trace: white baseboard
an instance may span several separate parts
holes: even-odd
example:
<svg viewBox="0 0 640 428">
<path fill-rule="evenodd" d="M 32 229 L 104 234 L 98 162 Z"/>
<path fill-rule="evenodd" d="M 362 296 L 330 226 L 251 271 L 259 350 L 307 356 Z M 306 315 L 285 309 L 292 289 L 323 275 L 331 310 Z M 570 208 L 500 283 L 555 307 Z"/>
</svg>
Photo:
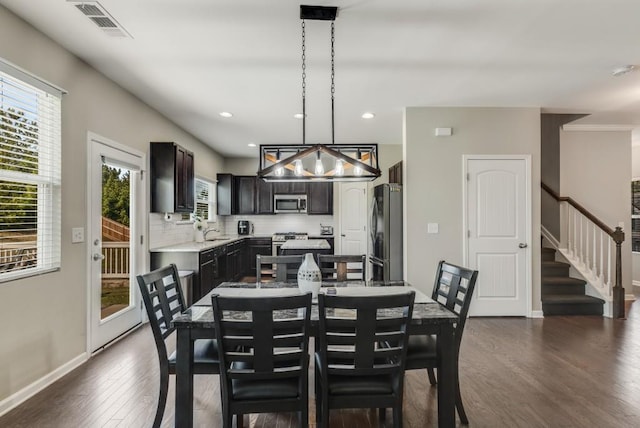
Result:
<svg viewBox="0 0 640 428">
<path fill-rule="evenodd" d="M 34 395 L 47 387 L 87 361 L 88 357 L 87 352 L 81 354 L 39 379 L 8 397 L 0 401 L 0 416 L 2 416 Z"/>
<path fill-rule="evenodd" d="M 531 310 L 530 318 L 544 318 L 543 311 L 539 310 L 533 310 L 532 312 Z"/>
<path fill-rule="evenodd" d="M 636 299 L 635 295 L 631 293 L 625 293 L 625 301 L 635 301 Z"/>
</svg>

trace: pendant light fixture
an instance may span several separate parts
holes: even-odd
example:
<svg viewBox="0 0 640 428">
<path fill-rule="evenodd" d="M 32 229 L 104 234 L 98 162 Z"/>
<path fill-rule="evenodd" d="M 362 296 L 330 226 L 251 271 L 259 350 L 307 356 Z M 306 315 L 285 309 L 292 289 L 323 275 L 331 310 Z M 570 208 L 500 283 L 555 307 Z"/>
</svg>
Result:
<svg viewBox="0 0 640 428">
<path fill-rule="evenodd" d="M 338 7 L 310 6 L 300 5 L 300 17 L 302 21 L 302 144 L 294 145 L 282 144 L 260 145 L 260 160 L 258 176 L 266 181 L 370 181 L 380 176 L 378 161 L 377 144 L 335 144 L 335 111 L 334 106 L 335 84 L 335 20 L 337 13 Z M 306 144 L 306 29 L 305 20 L 316 20 L 331 21 L 331 144 Z"/>
</svg>

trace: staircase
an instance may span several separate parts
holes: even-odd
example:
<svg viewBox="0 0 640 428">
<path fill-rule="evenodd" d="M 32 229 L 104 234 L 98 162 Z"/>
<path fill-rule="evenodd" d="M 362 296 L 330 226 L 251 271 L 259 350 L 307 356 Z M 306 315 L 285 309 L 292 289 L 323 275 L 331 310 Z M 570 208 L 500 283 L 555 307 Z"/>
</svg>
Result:
<svg viewBox="0 0 640 428">
<path fill-rule="evenodd" d="M 603 315 L 603 310 L 604 300 L 584 294 L 586 281 L 575 278 L 569 276 L 570 264 L 561 262 L 555 260 L 556 250 L 552 248 L 548 248 L 542 247 L 542 308 L 545 316 L 556 315 Z"/>
</svg>

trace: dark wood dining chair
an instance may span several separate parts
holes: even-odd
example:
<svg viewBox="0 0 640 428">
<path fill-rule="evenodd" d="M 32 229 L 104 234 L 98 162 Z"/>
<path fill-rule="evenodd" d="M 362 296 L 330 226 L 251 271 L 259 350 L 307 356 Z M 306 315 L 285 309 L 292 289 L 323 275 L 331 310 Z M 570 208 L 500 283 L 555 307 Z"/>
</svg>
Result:
<svg viewBox="0 0 640 428">
<path fill-rule="evenodd" d="M 274 256 L 258 255 L 256 257 L 256 282 L 270 282 L 274 281 L 281 282 L 297 282 L 297 275 L 298 269 L 302 263 L 304 256 L 300 255 Z"/>
<path fill-rule="evenodd" d="M 329 409 L 360 408 L 379 408 L 381 420 L 386 408 L 392 407 L 394 427 L 402 427 L 403 386 L 409 324 L 412 316 L 415 293 L 411 291 L 399 294 L 358 297 L 319 294 L 319 346 L 315 355 L 316 371 L 316 418 L 319 427 L 329 427 Z M 385 341 L 394 342 L 394 346 L 380 346 Z"/>
<path fill-rule="evenodd" d="M 459 382 L 459 354 L 461 341 L 478 274 L 478 270 L 473 270 L 440 261 L 438 265 L 434 287 L 432 293 L 432 299 L 436 301 L 458 315 L 459 319 L 455 326 L 454 332 L 456 395 L 456 408 L 462 424 L 468 424 L 468 419 L 462 401 Z M 434 371 L 439 365 L 436 350 L 436 337 L 431 335 L 411 335 L 409 339 L 407 355 L 406 370 L 419 369 L 427 369 L 431 385 L 436 385 L 436 377 Z"/>
<path fill-rule="evenodd" d="M 318 263 L 322 273 L 323 281 L 334 281 L 341 282 L 349 279 L 358 280 L 365 280 L 366 270 L 366 255 L 330 255 L 318 254 Z"/>
<path fill-rule="evenodd" d="M 308 377 L 309 357 L 308 350 L 312 294 L 308 293 L 303 295 L 252 298 L 212 296 L 216 335 L 219 345 L 222 370 L 220 377 L 224 428 L 230 428 L 235 414 L 237 427 L 242 428 L 244 413 L 298 412 L 300 427 L 308 427 Z"/>
<path fill-rule="evenodd" d="M 153 424 L 154 428 L 160 427 L 165 409 L 169 383 L 169 374 L 175 374 L 176 366 L 176 351 L 169 356 L 165 340 L 176 330 L 171 325 L 172 319 L 185 310 L 185 302 L 176 265 L 172 264 L 167 266 L 136 277 L 145 306 L 156 345 L 160 369 L 160 390 L 156 412 Z M 216 340 L 210 339 L 199 339 L 194 342 L 194 361 L 193 370 L 194 374 L 218 374 L 220 370 Z"/>
</svg>

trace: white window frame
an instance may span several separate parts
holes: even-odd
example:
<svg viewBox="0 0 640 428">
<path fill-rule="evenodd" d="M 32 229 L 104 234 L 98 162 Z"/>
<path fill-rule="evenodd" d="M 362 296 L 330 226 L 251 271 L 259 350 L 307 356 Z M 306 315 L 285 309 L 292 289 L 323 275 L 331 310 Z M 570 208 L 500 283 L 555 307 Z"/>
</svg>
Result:
<svg viewBox="0 0 640 428">
<path fill-rule="evenodd" d="M 217 191 L 216 183 L 210 180 L 204 178 L 200 178 L 196 177 L 194 184 L 194 216 L 196 215 L 198 203 L 207 204 L 208 208 L 208 213 L 209 217 L 203 220 L 214 223 L 217 222 L 217 216 L 216 189 Z M 197 192 L 198 182 L 204 183 L 209 187 L 208 196 L 208 200 L 200 199 L 199 200 Z"/>
<path fill-rule="evenodd" d="M 61 127 L 61 98 L 66 91 L 41 79 L 0 57 L 0 77 L 24 91 L 33 93 L 39 101 L 37 110 L 39 158 L 37 174 L 0 168 L 0 180 L 24 184 L 38 185 L 37 201 L 37 228 L 36 239 L 37 263 L 32 266 L 0 273 L 0 283 L 59 270 L 61 265 Z M 45 115 L 44 104 L 49 109 Z"/>
</svg>

